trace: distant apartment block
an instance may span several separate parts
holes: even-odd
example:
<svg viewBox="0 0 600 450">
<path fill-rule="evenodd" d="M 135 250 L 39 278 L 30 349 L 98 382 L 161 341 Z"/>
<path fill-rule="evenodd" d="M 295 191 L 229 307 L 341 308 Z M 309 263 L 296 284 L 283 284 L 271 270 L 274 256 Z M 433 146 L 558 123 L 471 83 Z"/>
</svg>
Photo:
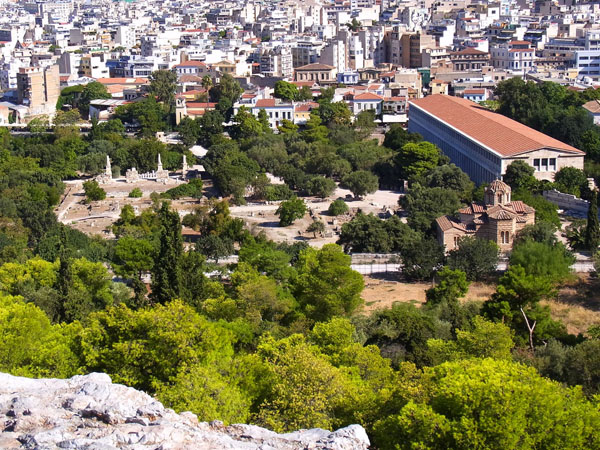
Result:
<svg viewBox="0 0 600 450">
<path fill-rule="evenodd" d="M 58 64 L 46 67 L 32 67 L 20 68 L 17 77 L 17 87 L 18 103 L 28 107 L 30 116 L 54 114 L 57 101 L 60 94 L 60 81 Z"/>
</svg>

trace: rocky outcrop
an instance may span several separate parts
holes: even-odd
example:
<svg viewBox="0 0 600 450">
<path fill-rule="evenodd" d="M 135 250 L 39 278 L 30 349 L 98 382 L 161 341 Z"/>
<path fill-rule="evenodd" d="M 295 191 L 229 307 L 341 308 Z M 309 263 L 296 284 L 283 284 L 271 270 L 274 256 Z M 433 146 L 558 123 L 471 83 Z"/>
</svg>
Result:
<svg viewBox="0 0 600 450">
<path fill-rule="evenodd" d="M 65 380 L 53 379 L 32 379 L 0 374 L 0 449 L 74 449 L 78 450 L 149 449 L 162 450 L 173 449 L 192 450 L 217 449 L 264 450 L 329 449 L 333 450 L 368 449 L 369 441 L 364 429 L 358 425 L 352 425 L 334 432 L 320 429 L 303 430 L 281 435 L 253 425 L 237 425 L 225 426 L 219 422 L 199 422 L 194 414 L 187 412 L 179 414 L 167 408 L 147 394 L 125 386 L 112 383 L 107 374 L 94 373 Z"/>
</svg>

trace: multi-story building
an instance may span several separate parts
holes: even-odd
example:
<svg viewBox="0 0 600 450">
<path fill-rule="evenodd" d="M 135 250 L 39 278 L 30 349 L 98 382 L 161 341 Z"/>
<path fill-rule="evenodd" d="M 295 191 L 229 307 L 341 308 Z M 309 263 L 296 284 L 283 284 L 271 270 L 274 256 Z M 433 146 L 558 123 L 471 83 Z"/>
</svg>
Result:
<svg viewBox="0 0 600 450">
<path fill-rule="evenodd" d="M 295 81 L 314 81 L 320 84 L 328 84 L 335 83 L 337 72 L 335 67 L 324 64 L 316 63 L 296 68 L 294 71 L 294 77 Z"/>
<path fill-rule="evenodd" d="M 266 76 L 275 77 L 282 77 L 287 78 L 293 75 L 292 53 L 290 48 L 285 46 L 276 46 L 278 47 L 263 50 L 260 54 L 260 72 Z"/>
<path fill-rule="evenodd" d="M 291 47 L 292 63 L 294 68 L 299 67 L 306 65 L 315 63 L 318 61 L 319 55 L 324 45 L 322 42 L 300 41 L 296 43 L 296 45 Z"/>
<path fill-rule="evenodd" d="M 81 57 L 78 73 L 79 77 L 100 78 L 104 78 L 109 77 L 109 70 L 106 65 L 104 53 L 97 55 L 85 55 Z"/>
<path fill-rule="evenodd" d="M 492 45 L 490 50 L 491 58 L 491 65 L 495 68 L 503 69 L 514 72 L 526 73 L 532 70 L 535 66 L 536 55 L 535 50 L 531 48 L 529 41 L 509 41 L 511 42 Z"/>
<path fill-rule="evenodd" d="M 514 161 L 521 160 L 534 167 L 536 178 L 552 181 L 556 172 L 564 167 L 575 167 L 583 170 L 584 152 L 557 140 L 504 116 L 481 107 L 477 104 L 462 98 L 443 95 L 433 95 L 418 99 L 410 100 L 408 131 L 420 133 L 424 139 L 437 145 L 449 157 L 451 161 L 468 174 L 475 183 L 489 182 L 499 178 L 504 174 L 508 165 Z"/>
<path fill-rule="evenodd" d="M 17 87 L 18 103 L 29 107 L 29 116 L 43 115 L 45 114 L 50 115 L 54 114 L 58 98 L 60 94 L 60 81 L 58 65 L 52 65 L 44 68 L 40 67 L 27 67 L 19 69 L 17 76 Z"/>
<path fill-rule="evenodd" d="M 270 126 L 275 131 L 284 119 L 293 122 L 294 120 L 294 107 L 293 103 L 281 101 L 280 99 L 259 99 L 251 110 L 253 115 L 257 116 L 261 109 L 264 109 L 267 114 Z"/>
<path fill-rule="evenodd" d="M 480 71 L 485 66 L 489 65 L 490 61 L 490 54 L 473 48 L 468 47 L 463 50 L 450 53 L 450 59 L 453 66 L 453 70 L 458 71 Z"/>
</svg>

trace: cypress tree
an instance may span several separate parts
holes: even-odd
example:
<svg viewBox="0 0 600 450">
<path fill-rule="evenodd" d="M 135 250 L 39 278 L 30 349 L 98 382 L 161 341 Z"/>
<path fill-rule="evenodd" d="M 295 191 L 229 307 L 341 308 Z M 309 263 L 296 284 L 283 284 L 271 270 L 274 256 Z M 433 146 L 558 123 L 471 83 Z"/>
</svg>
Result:
<svg viewBox="0 0 600 450">
<path fill-rule="evenodd" d="M 595 189 L 592 193 L 590 200 L 590 205 L 588 211 L 586 231 L 585 239 L 586 247 L 593 252 L 595 252 L 600 244 L 600 224 L 598 218 L 598 197 L 597 192 Z"/>
<path fill-rule="evenodd" d="M 171 211 L 168 203 L 164 201 L 158 213 L 161 226 L 160 237 L 160 246 L 158 255 L 155 260 L 152 275 L 152 282 L 151 286 L 152 290 L 150 297 L 154 302 L 163 303 L 170 301 L 179 297 L 181 290 L 181 260 L 183 252 L 183 245 L 181 231 L 181 226 L 179 215 L 176 211 Z"/>
</svg>

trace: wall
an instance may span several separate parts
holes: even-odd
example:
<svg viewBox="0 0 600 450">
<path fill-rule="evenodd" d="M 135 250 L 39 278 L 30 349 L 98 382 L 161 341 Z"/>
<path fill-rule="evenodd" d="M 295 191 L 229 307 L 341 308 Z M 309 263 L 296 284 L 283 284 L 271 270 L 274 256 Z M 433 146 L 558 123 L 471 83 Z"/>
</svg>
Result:
<svg viewBox="0 0 600 450">
<path fill-rule="evenodd" d="M 585 200 L 578 198 L 573 195 L 569 194 L 561 193 L 555 190 L 550 191 L 543 191 L 543 197 L 547 200 L 557 205 L 560 209 L 573 211 L 578 212 L 586 215 L 589 208 L 589 202 Z"/>
</svg>

